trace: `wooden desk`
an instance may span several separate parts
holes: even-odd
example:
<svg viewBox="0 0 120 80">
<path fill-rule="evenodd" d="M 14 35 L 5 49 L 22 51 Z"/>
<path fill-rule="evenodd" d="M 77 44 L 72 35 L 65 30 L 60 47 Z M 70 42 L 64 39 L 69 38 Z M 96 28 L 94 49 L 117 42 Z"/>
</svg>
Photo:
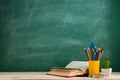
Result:
<svg viewBox="0 0 120 80">
<path fill-rule="evenodd" d="M 56 76 L 46 75 L 46 72 L 0 72 L 0 80 L 120 80 L 120 72 L 113 72 L 111 76 L 109 77 L 102 77 L 98 78 L 84 77 L 76 77 L 68 78 L 60 77 Z"/>
</svg>

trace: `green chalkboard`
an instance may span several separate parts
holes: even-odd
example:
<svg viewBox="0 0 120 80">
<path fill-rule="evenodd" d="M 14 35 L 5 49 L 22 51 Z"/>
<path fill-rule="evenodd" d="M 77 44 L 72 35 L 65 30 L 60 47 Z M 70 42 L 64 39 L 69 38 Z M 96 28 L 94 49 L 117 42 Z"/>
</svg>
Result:
<svg viewBox="0 0 120 80">
<path fill-rule="evenodd" d="M 120 45 L 119 29 L 120 23 L 119 24 L 120 18 L 120 10 L 119 1 L 105 0 L 0 0 L 0 71 L 49 71 L 51 67 L 55 67 L 59 66 L 63 67 L 65 66 L 70 62 L 76 60 L 87 60 L 87 58 L 84 52 L 84 48 L 89 47 L 90 41 L 94 41 L 96 45 L 98 45 L 104 48 L 105 49 L 105 53 L 102 58 L 101 61 L 101 67 L 102 65 L 102 60 L 107 57 L 110 57 L 112 62 L 111 66 L 113 69 L 113 71 L 120 71 L 120 65 L 118 62 L 120 55 L 117 50 L 119 50 L 120 49 L 119 45 Z"/>
</svg>

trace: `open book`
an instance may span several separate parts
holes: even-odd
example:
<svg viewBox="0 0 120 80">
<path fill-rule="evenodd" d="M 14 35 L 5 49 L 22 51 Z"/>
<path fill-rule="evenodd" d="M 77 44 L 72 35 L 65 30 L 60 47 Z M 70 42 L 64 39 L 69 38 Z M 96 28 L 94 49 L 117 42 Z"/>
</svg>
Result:
<svg viewBox="0 0 120 80">
<path fill-rule="evenodd" d="M 81 75 L 82 76 L 87 73 L 88 63 L 87 61 L 73 61 L 71 62 L 65 67 L 56 67 L 52 68 L 50 72 L 49 72 L 46 74 L 57 76 L 68 77 L 72 77 L 80 75 L 79 76 Z"/>
</svg>

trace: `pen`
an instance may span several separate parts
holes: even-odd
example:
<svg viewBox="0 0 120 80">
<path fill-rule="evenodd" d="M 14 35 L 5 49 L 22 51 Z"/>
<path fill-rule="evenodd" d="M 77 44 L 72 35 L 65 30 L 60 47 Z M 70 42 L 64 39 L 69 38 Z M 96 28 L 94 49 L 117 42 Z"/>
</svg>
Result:
<svg viewBox="0 0 120 80">
<path fill-rule="evenodd" d="M 98 48 L 98 60 L 100 60 L 101 50 L 101 48 Z"/>
<path fill-rule="evenodd" d="M 95 59 L 96 60 L 98 60 L 98 54 L 100 53 L 96 52 Z"/>
</svg>

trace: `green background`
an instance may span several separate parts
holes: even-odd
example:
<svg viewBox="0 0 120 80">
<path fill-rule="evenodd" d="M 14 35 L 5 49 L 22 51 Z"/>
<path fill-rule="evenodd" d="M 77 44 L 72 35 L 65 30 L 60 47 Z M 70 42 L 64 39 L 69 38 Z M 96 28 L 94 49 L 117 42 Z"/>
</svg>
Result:
<svg viewBox="0 0 120 80">
<path fill-rule="evenodd" d="M 111 61 L 111 66 L 113 69 L 113 71 L 120 71 L 120 51 L 119 53 L 120 47 L 120 4 L 119 6 L 120 2 L 119 0 L 0 0 L 0 71 L 49 71 L 51 67 L 62 67 L 66 66 L 69 62 L 77 60 L 78 61 L 84 60 L 87 61 L 87 58 L 83 49 L 89 47 L 90 43 L 93 41 L 96 45 L 101 47 L 104 48 L 105 52 L 101 59 L 101 67 L 102 67 L 104 59 L 109 57 Z"/>
</svg>

